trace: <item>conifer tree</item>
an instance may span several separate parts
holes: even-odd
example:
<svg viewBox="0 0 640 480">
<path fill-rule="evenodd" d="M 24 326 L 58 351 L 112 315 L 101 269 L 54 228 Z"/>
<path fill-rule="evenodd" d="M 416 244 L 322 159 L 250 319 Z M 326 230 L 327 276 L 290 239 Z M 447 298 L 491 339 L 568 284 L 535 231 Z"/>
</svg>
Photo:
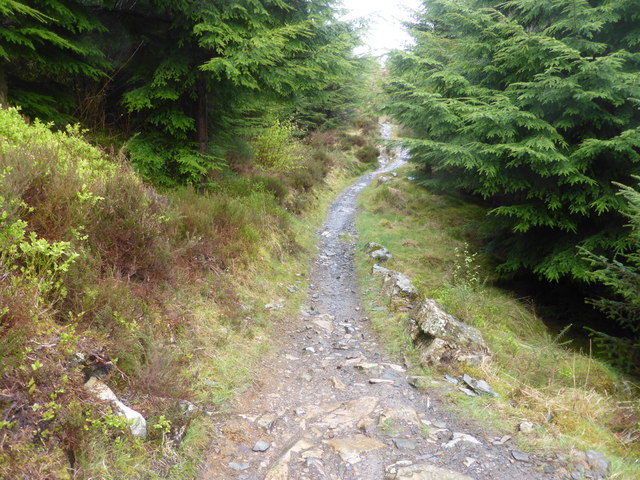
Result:
<svg viewBox="0 0 640 480">
<path fill-rule="evenodd" d="M 326 89 L 333 88 L 351 75 L 356 66 L 351 56 L 358 37 L 351 24 L 337 20 L 334 0 L 26 0 L 7 0 L 0 3 L 0 97 L 21 106 L 26 114 L 62 123 L 79 119 L 90 127 L 115 129 L 132 138 L 127 142 L 132 159 L 142 176 L 159 184 L 196 183 L 221 162 L 221 144 L 244 119 L 279 110 L 295 113 L 297 104 L 315 105 Z"/>
<path fill-rule="evenodd" d="M 131 7 L 140 10 L 141 17 L 159 15 L 161 20 L 143 26 L 145 38 L 152 39 L 137 54 L 142 60 L 134 63 L 122 74 L 128 77 L 123 103 L 133 118 L 133 126 L 140 134 L 129 143 L 142 175 L 165 184 L 181 181 L 195 182 L 219 161 L 220 130 L 229 130 L 247 115 L 255 116 L 258 110 L 273 109 L 273 103 L 285 104 L 297 96 L 321 90 L 339 75 L 354 67 L 348 58 L 358 40 L 349 24 L 336 21 L 331 1 L 313 2 L 301 1 L 288 3 L 281 0 L 224 0 L 195 2 L 191 0 L 182 0 L 177 2 L 159 2 Z M 155 13 L 145 13 L 153 5 Z M 213 136 L 214 142 L 210 149 L 209 141 Z"/>
<path fill-rule="evenodd" d="M 636 374 L 640 373 L 640 190 L 621 185 L 620 195 L 625 199 L 627 204 L 624 213 L 629 222 L 630 231 L 629 235 L 634 245 L 631 250 L 612 259 L 583 250 L 584 256 L 591 266 L 590 278 L 608 287 L 610 297 L 588 300 L 597 308 L 605 314 L 607 318 L 616 322 L 627 335 L 618 337 L 589 329 L 596 344 L 609 358 L 612 363 L 629 372 Z"/>
<path fill-rule="evenodd" d="M 417 44 L 407 52 L 396 52 L 390 60 L 391 78 L 386 87 L 392 98 L 388 108 L 400 122 L 412 128 L 417 137 L 409 141 L 414 160 L 425 174 L 422 181 L 446 190 L 456 190 L 482 198 L 493 206 L 490 245 L 501 261 L 501 270 L 506 273 L 525 269 L 553 281 L 565 276 L 586 280 L 589 267 L 578 255 L 577 245 L 594 252 L 611 254 L 629 248 L 630 242 L 620 210 L 624 209 L 621 198 L 615 194 L 614 181 L 628 184 L 632 175 L 640 173 L 640 59 L 639 55 L 640 11 L 636 0 L 514 0 L 503 3 L 473 0 L 438 0 L 425 2 L 425 9 L 411 29 Z"/>
<path fill-rule="evenodd" d="M 10 102 L 21 105 L 27 112 L 49 120 L 63 120 L 71 118 L 64 112 L 73 109 L 74 100 L 72 81 L 82 78 L 97 79 L 103 75 L 108 64 L 99 48 L 90 40 L 89 33 L 103 31 L 104 27 L 90 11 L 82 0 L 3 0 L 0 4 L 0 103 Z"/>
</svg>

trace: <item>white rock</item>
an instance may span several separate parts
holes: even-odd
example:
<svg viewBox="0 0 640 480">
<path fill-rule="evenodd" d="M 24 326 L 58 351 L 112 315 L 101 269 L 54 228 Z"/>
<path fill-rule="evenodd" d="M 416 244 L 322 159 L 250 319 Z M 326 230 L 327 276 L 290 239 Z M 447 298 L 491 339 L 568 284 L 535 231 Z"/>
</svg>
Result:
<svg viewBox="0 0 640 480">
<path fill-rule="evenodd" d="M 389 260 L 393 257 L 386 248 L 380 248 L 369 253 L 369 256 L 375 260 L 381 261 L 383 262 Z"/>
<path fill-rule="evenodd" d="M 448 443 L 444 444 L 444 448 L 451 448 L 461 442 L 466 442 L 474 444 L 482 444 L 479 440 L 472 436 L 464 433 L 454 432 L 452 438 Z"/>
<path fill-rule="evenodd" d="M 116 408 L 125 416 L 130 423 L 130 428 L 133 435 L 138 437 L 145 438 L 147 434 L 146 421 L 142 415 L 138 412 L 125 405 L 121 401 L 116 401 L 115 404 Z"/>
<path fill-rule="evenodd" d="M 268 310 L 276 310 L 281 309 L 285 306 L 281 303 L 272 302 L 264 305 L 264 308 Z"/>
<path fill-rule="evenodd" d="M 466 324 L 444 311 L 440 305 L 433 299 L 424 299 L 420 303 L 409 322 L 411 336 L 418 347 L 421 363 L 425 366 L 430 366 L 455 362 L 460 362 L 465 356 L 474 355 L 482 357 L 481 364 L 489 360 L 490 354 L 479 330 Z M 487 384 L 481 384 L 489 388 Z"/>
<path fill-rule="evenodd" d="M 392 271 L 388 269 L 377 264 L 373 264 L 372 271 L 373 275 L 380 276 L 386 276 L 392 274 Z"/>
<path fill-rule="evenodd" d="M 140 413 L 123 404 L 117 397 L 113 391 L 105 384 L 94 377 L 90 377 L 90 379 L 85 383 L 84 388 L 98 399 L 111 402 L 114 408 L 115 413 L 125 417 L 129 423 L 130 429 L 133 435 L 138 437 L 145 438 L 147 434 L 146 421 Z"/>
<path fill-rule="evenodd" d="M 271 446 L 271 443 L 266 441 L 260 440 L 255 443 L 255 444 L 252 450 L 255 452 L 264 452 L 268 450 Z"/>
<path fill-rule="evenodd" d="M 389 270 L 389 273 L 385 274 L 383 284 L 381 290 L 381 296 L 391 299 L 394 297 L 406 297 L 410 299 L 413 299 L 417 297 L 418 293 L 416 288 L 406 276 L 401 273 Z"/>
<path fill-rule="evenodd" d="M 525 421 L 525 422 L 520 423 L 519 427 L 519 431 L 523 433 L 530 433 L 532 432 L 534 427 L 533 423 Z"/>
</svg>

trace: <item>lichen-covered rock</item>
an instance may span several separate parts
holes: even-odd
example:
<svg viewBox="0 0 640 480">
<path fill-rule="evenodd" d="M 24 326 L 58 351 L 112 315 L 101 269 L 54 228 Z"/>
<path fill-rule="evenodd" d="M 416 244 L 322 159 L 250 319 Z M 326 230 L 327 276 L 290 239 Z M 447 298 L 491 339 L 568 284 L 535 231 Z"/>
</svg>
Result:
<svg viewBox="0 0 640 480">
<path fill-rule="evenodd" d="M 367 253 L 368 253 L 372 252 L 376 250 L 377 250 L 385 248 L 381 245 L 375 242 L 368 242 L 368 243 L 364 245 L 363 250 Z"/>
<path fill-rule="evenodd" d="M 596 480 L 603 480 L 609 477 L 610 464 L 606 457 L 600 452 L 593 450 L 584 451 L 572 449 L 569 453 L 569 460 L 575 470 L 575 476 L 572 472 L 572 478 L 588 478 Z"/>
<path fill-rule="evenodd" d="M 383 261 L 381 262 L 387 261 L 394 257 L 392 255 L 386 248 L 380 248 L 370 252 L 369 255 L 372 259 L 379 261 Z"/>
<path fill-rule="evenodd" d="M 591 470 L 594 475 L 596 479 L 602 479 L 607 478 L 610 468 L 610 464 L 606 457 L 601 453 L 597 451 L 593 450 L 587 450 L 585 453 L 588 465 L 590 466 Z"/>
<path fill-rule="evenodd" d="M 392 274 L 392 270 L 390 270 L 377 264 L 374 264 L 372 268 L 372 274 L 375 276 L 380 276 L 384 277 L 388 275 Z"/>
<path fill-rule="evenodd" d="M 401 273 L 390 270 L 385 276 L 381 290 L 382 296 L 392 300 L 396 297 L 402 297 L 408 299 L 415 299 L 418 295 L 417 289 L 406 276 Z"/>
<path fill-rule="evenodd" d="M 413 316 L 409 321 L 411 336 L 419 349 L 421 363 L 426 366 L 434 366 L 452 364 L 466 363 L 467 359 L 473 359 L 474 364 L 481 363 L 489 359 L 489 351 L 479 330 L 462 322 L 442 309 L 434 299 L 426 299 L 421 301 Z"/>
</svg>

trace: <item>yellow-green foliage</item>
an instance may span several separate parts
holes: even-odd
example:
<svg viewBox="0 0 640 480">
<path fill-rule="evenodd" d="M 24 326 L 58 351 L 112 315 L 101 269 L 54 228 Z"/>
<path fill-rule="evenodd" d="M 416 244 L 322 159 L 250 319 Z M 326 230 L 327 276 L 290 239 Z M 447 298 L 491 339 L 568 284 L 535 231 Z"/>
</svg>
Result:
<svg viewBox="0 0 640 480">
<path fill-rule="evenodd" d="M 568 348 L 562 335 L 553 335 L 536 314 L 532 305 L 516 298 L 513 294 L 492 286 L 489 261 L 475 250 L 478 243 L 476 225 L 485 212 L 482 208 L 468 204 L 456 197 L 434 194 L 413 184 L 405 178 L 411 170 L 406 166 L 399 179 L 380 185 L 373 185 L 364 191 L 360 204 L 363 209 L 357 220 L 361 244 L 372 241 L 382 244 L 395 255 L 386 267 L 407 273 L 423 296 L 435 298 L 451 313 L 480 329 L 493 354 L 493 362 L 482 369 L 467 369 L 471 375 L 486 379 L 500 395 L 497 399 L 482 397 L 471 399 L 454 393 L 451 398 L 480 416 L 488 417 L 512 432 L 522 420 L 529 420 L 539 426 L 532 435 L 516 435 L 524 447 L 598 449 L 610 456 L 618 478 L 638 478 L 640 467 L 635 461 L 640 450 L 640 403 L 637 399 L 637 387 L 587 352 L 580 352 Z M 404 349 L 410 349 L 403 324 L 407 317 L 390 312 L 371 311 L 372 318 L 397 351 L 404 340 Z M 371 262 L 361 252 L 359 260 L 360 273 L 372 287 L 369 297 L 374 302 L 377 285 L 370 275 Z M 380 228 L 382 222 L 391 228 Z"/>
<path fill-rule="evenodd" d="M 255 151 L 256 160 L 257 164 L 268 170 L 283 171 L 294 169 L 298 167 L 298 163 L 302 158 L 300 151 L 301 147 L 296 140 L 295 136 L 296 128 L 292 123 L 275 120 L 272 125 L 265 128 L 253 139 L 252 144 Z"/>
<path fill-rule="evenodd" d="M 65 130 L 51 131 L 52 124 L 46 124 L 37 119 L 27 128 L 18 108 L 0 108 L 0 150 L 4 156 L 13 151 L 20 151 L 26 146 L 34 152 L 32 159 L 37 162 L 37 152 L 42 149 L 53 149 L 59 168 L 72 167 L 79 170 L 79 174 L 84 177 L 92 177 L 98 174 L 115 173 L 116 165 L 107 161 L 106 157 L 96 148 L 85 141 L 83 137 L 84 132 L 79 125 L 68 125 Z"/>
</svg>

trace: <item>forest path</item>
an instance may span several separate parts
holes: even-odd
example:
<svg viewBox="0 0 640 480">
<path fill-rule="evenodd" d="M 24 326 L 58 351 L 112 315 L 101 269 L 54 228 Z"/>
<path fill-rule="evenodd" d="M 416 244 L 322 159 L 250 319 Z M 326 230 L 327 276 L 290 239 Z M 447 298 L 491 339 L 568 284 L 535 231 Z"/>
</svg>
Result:
<svg viewBox="0 0 640 480">
<path fill-rule="evenodd" d="M 390 172 L 405 162 L 406 153 L 395 149 L 389 157 L 383 158 L 379 169 L 362 177 L 339 195 L 330 208 L 326 222 L 319 236 L 319 254 L 310 277 L 309 298 L 299 317 L 281 325 L 280 350 L 270 364 L 264 364 L 259 382 L 239 399 L 234 412 L 219 427 L 201 475 L 202 480 L 379 480 L 385 479 L 442 480 L 496 479 L 512 480 L 561 478 L 558 472 L 543 465 L 532 456 L 525 462 L 513 459 L 512 446 L 496 441 L 496 434 L 477 424 L 453 416 L 441 408 L 441 401 L 431 392 L 420 392 L 408 383 L 405 367 L 387 356 L 375 337 L 363 312 L 354 265 L 356 199 L 359 193 L 380 174 Z M 390 126 L 382 125 L 383 136 L 390 138 Z"/>
</svg>

